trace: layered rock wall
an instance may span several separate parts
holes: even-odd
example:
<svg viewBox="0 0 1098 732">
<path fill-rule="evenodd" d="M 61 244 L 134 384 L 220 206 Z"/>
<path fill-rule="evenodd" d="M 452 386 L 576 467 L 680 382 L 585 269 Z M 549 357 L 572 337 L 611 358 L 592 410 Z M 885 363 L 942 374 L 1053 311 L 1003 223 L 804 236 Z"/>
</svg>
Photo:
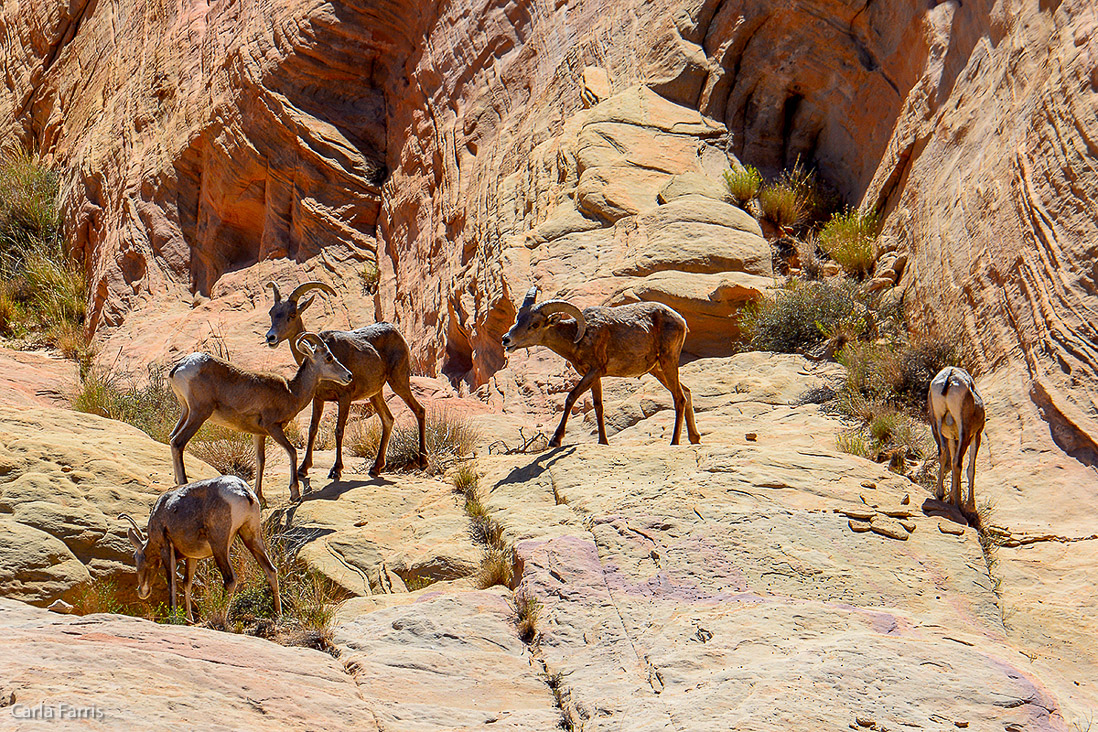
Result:
<svg viewBox="0 0 1098 732">
<path fill-rule="evenodd" d="M 0 130 L 57 159 L 65 169 L 66 225 L 90 272 L 94 326 L 102 342 L 141 343 L 140 359 L 151 360 L 194 345 L 214 313 L 247 344 L 263 329 L 263 282 L 331 281 L 344 297 L 326 316 L 342 326 L 382 317 L 400 321 L 422 369 L 480 388 L 505 365 L 497 341 L 530 283 L 585 304 L 659 298 L 685 310 L 695 336 L 687 350 L 712 355 L 727 349 L 735 312 L 769 274 L 733 207 L 711 197 L 721 171 L 739 159 L 771 173 L 799 161 L 813 164 L 853 203 L 881 207 L 885 234 L 911 261 L 898 285 L 918 330 L 965 333 L 973 357 L 986 369 L 1008 362 L 1024 364 L 1033 383 L 1032 398 L 1069 452 L 1093 462 L 1098 424 L 1094 339 L 1096 281 L 1094 240 L 1096 15 L 1087 0 L 934 2 L 687 0 L 672 3 L 469 0 L 450 4 L 361 2 L 143 4 L 100 2 L 9 4 L 0 13 L 8 91 L 0 95 Z M 745 250 L 736 263 L 696 257 L 705 239 Z M 556 380 L 503 375 L 527 393 L 544 395 Z M 376 259 L 382 271 L 379 293 L 359 275 Z M 545 373 L 549 367 L 515 361 L 516 370 Z M 194 294 L 212 303 L 191 310 Z"/>
</svg>

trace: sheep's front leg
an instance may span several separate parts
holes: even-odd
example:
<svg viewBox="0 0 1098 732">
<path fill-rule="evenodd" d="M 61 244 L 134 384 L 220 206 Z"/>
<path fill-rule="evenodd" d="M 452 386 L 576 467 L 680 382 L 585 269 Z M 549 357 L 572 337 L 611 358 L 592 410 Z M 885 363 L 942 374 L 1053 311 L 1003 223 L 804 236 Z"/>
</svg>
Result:
<svg viewBox="0 0 1098 732">
<path fill-rule="evenodd" d="M 312 457 L 314 442 L 317 434 L 324 409 L 324 401 L 317 396 L 313 401 L 313 406 L 305 454 L 300 466 L 297 470 L 297 476 L 301 479 L 308 477 L 308 472 L 312 465 Z"/>
<path fill-rule="evenodd" d="M 255 485 L 256 493 L 262 507 L 266 508 L 267 504 L 262 492 L 262 483 L 265 466 L 265 447 L 266 435 L 254 435 L 254 440 L 256 452 L 256 460 L 257 464 L 256 468 Z"/>
<path fill-rule="evenodd" d="M 577 385 L 570 392 L 566 400 L 561 421 L 552 439 L 549 443 L 549 447 L 559 447 L 565 433 L 566 424 L 571 410 L 577 400 L 585 391 L 591 387 L 595 380 L 600 379 L 600 374 L 597 369 L 593 369 L 586 373 Z"/>
<path fill-rule="evenodd" d="M 274 442 L 283 448 L 289 457 L 291 482 L 289 486 L 290 498 L 291 502 L 297 502 L 301 500 L 298 474 L 294 467 L 296 464 L 296 450 L 286 437 L 283 430 L 283 425 L 277 424 L 271 424 L 268 428 L 268 434 Z"/>
<path fill-rule="evenodd" d="M 195 570 L 196 560 L 186 556 L 185 561 L 184 594 L 185 610 L 188 623 L 193 624 L 194 620 L 192 609 L 192 584 Z"/>
<path fill-rule="evenodd" d="M 169 605 L 172 621 L 174 622 L 176 614 L 177 603 L 176 584 L 176 573 L 177 569 L 175 551 L 170 541 L 166 541 L 161 551 L 161 560 L 167 576 L 169 591 Z"/>
<path fill-rule="evenodd" d="M 608 444 L 604 422 L 604 411 L 602 397 L 601 378 L 596 377 L 593 381 L 591 387 L 597 424 L 599 443 L 604 445 Z"/>
</svg>

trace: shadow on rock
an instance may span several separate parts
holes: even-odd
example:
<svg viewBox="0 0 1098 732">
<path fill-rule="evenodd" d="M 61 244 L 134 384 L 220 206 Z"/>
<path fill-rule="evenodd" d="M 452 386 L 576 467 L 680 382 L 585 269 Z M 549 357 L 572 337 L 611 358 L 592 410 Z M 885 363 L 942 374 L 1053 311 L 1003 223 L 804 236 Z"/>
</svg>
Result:
<svg viewBox="0 0 1098 732">
<path fill-rule="evenodd" d="M 554 448 L 540 455 L 527 465 L 514 468 L 508 475 L 499 482 L 500 485 L 512 483 L 525 483 L 540 476 L 557 460 L 568 456 L 575 452 L 575 446 L 565 446 L 558 448 Z"/>
</svg>

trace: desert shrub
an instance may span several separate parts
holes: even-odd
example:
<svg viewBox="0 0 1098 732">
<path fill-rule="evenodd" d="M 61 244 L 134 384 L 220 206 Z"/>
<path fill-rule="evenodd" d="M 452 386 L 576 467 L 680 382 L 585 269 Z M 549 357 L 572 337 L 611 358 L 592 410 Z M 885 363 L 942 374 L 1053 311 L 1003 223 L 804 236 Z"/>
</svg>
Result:
<svg viewBox="0 0 1098 732">
<path fill-rule="evenodd" d="M 729 193 L 735 201 L 741 205 L 751 200 L 757 195 L 762 184 L 762 176 L 754 166 L 747 166 L 737 170 L 723 172 L 723 178 Z"/>
<path fill-rule="evenodd" d="M 884 403 L 913 415 L 921 415 L 925 412 L 927 393 L 931 379 L 942 368 L 949 365 L 957 366 L 961 365 L 957 350 L 949 341 L 925 338 L 915 342 L 879 343 L 851 341 L 839 352 L 837 359 L 846 369 L 845 391 L 849 394 Z"/>
<path fill-rule="evenodd" d="M 859 278 L 864 278 L 871 270 L 876 260 L 874 249 L 878 220 L 875 213 L 864 213 L 854 209 L 848 209 L 844 212 L 835 213 L 819 232 L 819 246 L 850 275 Z"/>
<path fill-rule="evenodd" d="M 741 330 L 751 350 L 772 351 L 787 353 L 802 352 L 823 342 L 841 327 L 846 330 L 856 331 L 860 322 L 864 328 L 864 320 L 858 314 L 856 298 L 857 288 L 853 283 L 803 282 L 793 281 L 785 288 L 764 298 L 744 311 L 739 322 Z"/>
<path fill-rule="evenodd" d="M 806 204 L 796 189 L 784 182 L 780 181 L 768 184 L 761 189 L 758 195 L 759 205 L 763 217 L 780 229 L 786 230 L 792 229 L 802 223 L 806 217 Z"/>
<path fill-rule="evenodd" d="M 140 429 L 157 441 L 165 443 L 178 418 L 179 412 L 178 401 L 167 380 L 167 371 L 165 367 L 149 364 L 147 378 L 143 382 L 133 375 L 120 372 L 111 367 L 93 367 L 86 373 L 75 393 L 70 396 L 71 407 L 75 410 L 125 422 Z"/>
<path fill-rule="evenodd" d="M 360 273 L 360 277 L 362 281 L 362 295 L 372 295 L 377 292 L 380 276 L 380 271 L 376 262 L 367 260 L 364 264 Z"/>
<path fill-rule="evenodd" d="M 802 203 L 804 213 L 802 223 L 811 228 L 815 228 L 828 219 L 842 204 L 842 199 L 835 188 L 822 180 L 815 171 L 804 166 L 798 159 L 793 166 L 782 172 L 778 179 L 779 183 L 793 191 Z"/>
<path fill-rule="evenodd" d="M 471 453 L 478 438 L 477 430 L 460 415 L 444 411 L 428 410 L 426 421 L 426 444 L 429 474 L 436 474 L 443 471 L 448 464 Z M 414 468 L 418 459 L 419 445 L 418 426 L 414 420 L 398 420 L 393 427 L 386 455 L 386 464 L 389 469 L 400 470 Z M 379 420 L 362 421 L 357 420 L 348 424 L 345 434 L 345 447 L 354 456 L 370 459 L 376 456 L 380 443 L 381 429 Z"/>
</svg>

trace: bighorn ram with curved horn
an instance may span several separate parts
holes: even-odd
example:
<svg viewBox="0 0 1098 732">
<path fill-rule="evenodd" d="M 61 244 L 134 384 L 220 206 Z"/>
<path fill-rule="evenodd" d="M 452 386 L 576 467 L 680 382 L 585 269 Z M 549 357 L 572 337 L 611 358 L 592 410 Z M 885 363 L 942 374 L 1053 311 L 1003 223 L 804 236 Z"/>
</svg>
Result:
<svg viewBox="0 0 1098 732">
<path fill-rule="evenodd" d="M 296 474 L 304 479 L 312 465 L 312 452 L 325 402 L 336 401 L 338 406 L 335 434 L 336 459 L 328 478 L 339 480 L 342 470 L 342 440 L 351 402 L 369 398 L 382 423 L 382 433 L 377 455 L 370 474 L 376 478 L 384 468 L 386 452 L 394 420 L 381 392 L 385 382 L 406 403 L 416 417 L 419 433 L 419 467 L 426 467 L 426 412 L 413 395 L 410 387 L 411 355 L 407 343 L 397 328 L 386 321 L 350 331 L 323 330 L 318 335 L 330 350 L 352 372 L 352 380 L 345 385 L 323 384 L 313 397 L 313 407 L 305 455 Z M 314 281 L 301 284 L 283 301 L 276 283 L 270 282 L 266 285 L 272 290 L 274 302 L 270 309 L 271 327 L 266 335 L 267 344 L 273 349 L 284 340 L 290 340 L 291 350 L 296 361 L 300 363 L 305 354 L 295 345 L 295 337 L 305 329 L 300 315 L 311 305 L 315 296 L 299 301 L 303 295 L 314 289 L 333 297 L 338 295 L 329 285 Z"/>
<path fill-rule="evenodd" d="M 684 318 L 668 306 L 651 301 L 613 307 L 589 307 L 582 311 L 565 300 L 553 300 L 536 304 L 537 286 L 529 290 L 516 317 L 515 324 L 501 340 L 507 352 L 539 345 L 547 347 L 570 362 L 582 377 L 567 397 L 561 421 L 550 443 L 551 448 L 560 446 L 570 412 L 575 402 L 589 387 L 592 391 L 600 444 L 608 444 L 604 425 L 601 380 L 603 376 L 637 377 L 650 373 L 671 392 L 675 408 L 675 422 L 671 444 L 678 445 L 684 414 L 690 442 L 696 445 L 701 440 L 695 423 L 690 390 L 679 382 L 678 371 L 680 355 L 688 329 Z"/>
<path fill-rule="evenodd" d="M 302 360 L 295 376 L 289 380 L 281 376 L 248 371 L 206 353 L 194 353 L 181 359 L 169 373 L 169 382 L 181 406 L 181 415 L 169 438 L 172 452 L 176 484 L 187 483 L 183 457 L 185 446 L 207 420 L 237 430 L 254 434 L 257 454 L 256 495 L 263 501 L 261 486 L 265 461 L 265 439 L 268 435 L 289 454 L 291 481 L 289 488 L 292 501 L 300 500 L 299 483 L 295 469 L 296 451 L 284 434 L 285 425 L 298 414 L 312 398 L 325 379 L 344 385 L 350 383 L 352 374 L 331 352 L 315 333 L 303 333 L 296 338 L 295 347 L 301 350 Z"/>
<path fill-rule="evenodd" d="M 948 469 L 952 474 L 951 503 L 964 511 L 971 517 L 976 515 L 974 484 L 976 461 L 986 417 L 984 403 L 969 373 L 958 367 L 945 367 L 932 379 L 928 392 L 928 415 L 937 449 L 940 467 L 934 496 L 941 501 L 944 497 L 944 475 Z M 968 495 L 963 508 L 961 502 L 961 472 L 966 451 L 969 451 L 968 480 Z"/>
<path fill-rule="evenodd" d="M 131 515 L 122 514 L 118 517 L 129 522 L 128 536 L 134 548 L 134 557 L 138 578 L 137 595 L 143 599 L 149 597 L 152 578 L 159 567 L 164 567 L 170 593 L 170 606 L 174 616 L 176 605 L 176 565 L 178 559 L 185 560 L 184 595 L 187 622 L 193 623 L 191 592 L 196 560 L 213 557 L 223 578 L 230 606 L 237 582 L 230 558 L 230 549 L 236 536 L 240 537 L 266 575 L 273 594 L 276 614 L 281 616 L 281 604 L 276 570 L 267 554 L 262 535 L 260 506 L 256 496 L 239 477 L 221 476 L 177 487 L 161 494 L 151 510 L 145 535 Z"/>
</svg>

